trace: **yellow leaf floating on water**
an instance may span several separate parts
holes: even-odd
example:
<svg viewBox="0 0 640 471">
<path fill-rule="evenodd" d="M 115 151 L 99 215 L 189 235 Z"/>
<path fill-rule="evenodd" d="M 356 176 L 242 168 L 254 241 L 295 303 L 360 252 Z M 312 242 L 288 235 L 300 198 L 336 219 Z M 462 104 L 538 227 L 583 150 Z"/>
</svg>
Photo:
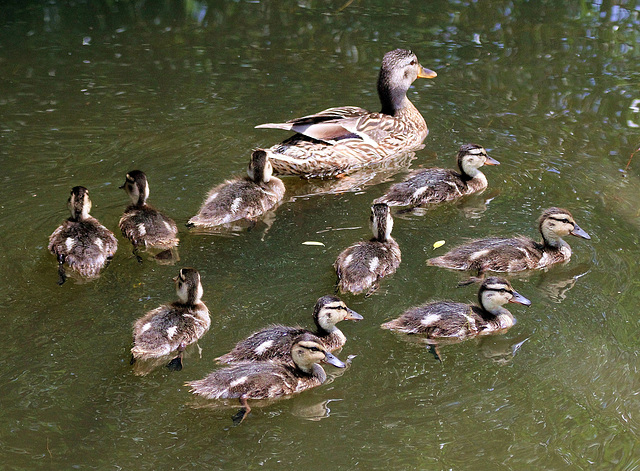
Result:
<svg viewBox="0 0 640 471">
<path fill-rule="evenodd" d="M 440 240 L 433 243 L 433 248 L 436 249 L 444 245 L 445 244 L 445 240 Z"/>
<path fill-rule="evenodd" d="M 317 241 L 306 241 L 302 243 L 302 245 L 317 246 L 325 246 L 325 244 L 321 242 Z"/>
</svg>

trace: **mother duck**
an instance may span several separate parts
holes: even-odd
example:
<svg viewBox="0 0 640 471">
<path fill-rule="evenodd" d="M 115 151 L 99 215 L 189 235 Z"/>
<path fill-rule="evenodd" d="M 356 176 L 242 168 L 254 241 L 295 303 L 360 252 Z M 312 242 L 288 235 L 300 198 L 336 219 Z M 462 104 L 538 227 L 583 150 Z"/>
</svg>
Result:
<svg viewBox="0 0 640 471">
<path fill-rule="evenodd" d="M 380 112 L 372 113 L 362 108 L 349 106 L 330 108 L 315 114 L 281 123 L 269 123 L 255 126 L 259 128 L 273 128 L 294 131 L 295 135 L 267 150 L 275 171 L 279 174 L 300 176 L 308 178 L 336 176 L 399 154 L 416 150 L 421 146 L 428 133 L 427 125 L 421 114 L 405 95 L 416 78 L 434 78 L 438 74 L 421 66 L 414 52 L 402 49 L 396 49 L 385 54 L 380 71 L 377 87 L 382 107 Z"/>
</svg>

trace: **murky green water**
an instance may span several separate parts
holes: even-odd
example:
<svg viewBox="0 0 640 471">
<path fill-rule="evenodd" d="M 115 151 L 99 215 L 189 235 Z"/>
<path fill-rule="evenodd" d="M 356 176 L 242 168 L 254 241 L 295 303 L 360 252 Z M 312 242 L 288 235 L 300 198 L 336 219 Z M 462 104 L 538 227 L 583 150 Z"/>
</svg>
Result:
<svg viewBox="0 0 640 471">
<path fill-rule="evenodd" d="M 356 1 L 348 5 L 341 1 L 264 2 L 17 2 L 1 7 L 0 48 L 1 275 L 4 353 L 0 362 L 0 459 L 6 469 L 193 469 L 603 469 L 640 468 L 639 302 L 640 155 L 622 172 L 640 141 L 640 8 L 636 2 L 404 1 Z M 196 408 L 183 381 L 201 378 L 214 368 L 213 359 L 254 330 L 275 322 L 310 325 L 314 300 L 334 289 L 333 260 L 344 247 L 367 236 L 369 203 L 405 174 L 386 171 L 344 181 L 351 191 L 314 197 L 320 185 L 286 178 L 290 200 L 278 209 L 273 224 L 229 237 L 181 233 L 180 264 L 200 269 L 213 327 L 201 341 L 202 357 L 190 355 L 182 372 L 157 371 L 145 377 L 133 376 L 129 362 L 132 322 L 148 310 L 174 298 L 175 267 L 136 262 L 125 239 L 109 268 L 93 283 L 56 285 L 56 262 L 46 249 L 47 237 L 66 216 L 66 200 L 72 185 L 88 186 L 94 203 L 92 214 L 113 230 L 128 200 L 119 187 L 126 172 L 139 167 L 150 176 L 151 202 L 183 224 L 197 210 L 209 187 L 244 171 L 251 148 L 273 144 L 287 133 L 252 128 L 256 124 L 287 119 L 341 104 L 378 108 L 375 83 L 382 54 L 396 47 L 411 48 L 439 78 L 415 83 L 409 96 L 426 117 L 432 131 L 410 166 L 450 166 L 460 143 L 482 143 L 503 165 L 486 170 L 491 187 L 482 195 L 416 215 L 398 215 L 393 233 L 403 252 L 403 264 L 372 298 L 343 297 L 366 320 L 343 326 L 349 341 L 339 356 L 357 355 L 350 368 L 327 385 L 254 411 L 243 426 L 231 427 L 232 409 Z M 441 364 L 421 346 L 379 329 L 380 324 L 411 306 L 432 299 L 475 300 L 475 287 L 454 288 L 463 275 L 425 266 L 425 259 L 469 237 L 521 233 L 536 237 L 535 220 L 545 206 L 567 207 L 593 240 L 570 239 L 575 254 L 569 264 L 541 272 L 510 277 L 515 288 L 534 302 L 529 309 L 513 306 L 518 322 L 506 335 L 445 347 Z M 443 238 L 447 244 L 436 252 L 431 244 Z M 301 245 L 309 239 L 325 243 L 325 247 Z"/>
</svg>

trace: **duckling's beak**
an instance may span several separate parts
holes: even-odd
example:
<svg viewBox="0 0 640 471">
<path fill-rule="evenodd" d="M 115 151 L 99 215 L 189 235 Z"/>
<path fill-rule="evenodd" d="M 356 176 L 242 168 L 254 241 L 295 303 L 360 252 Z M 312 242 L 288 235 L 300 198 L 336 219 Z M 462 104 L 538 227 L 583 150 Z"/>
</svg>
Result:
<svg viewBox="0 0 640 471">
<path fill-rule="evenodd" d="M 322 362 L 327 363 L 338 368 L 344 368 L 346 367 L 345 363 L 340 360 L 335 356 L 332 354 L 326 351 L 324 361 Z"/>
<path fill-rule="evenodd" d="M 486 158 L 484 165 L 500 165 L 500 162 L 494 159 L 487 155 Z"/>
<path fill-rule="evenodd" d="M 173 282 L 177 282 L 178 280 L 178 276 L 174 277 L 172 279 Z"/>
<path fill-rule="evenodd" d="M 124 182 L 121 186 L 117 187 L 120 189 L 124 189 L 126 184 L 126 180 L 125 183 Z"/>
<path fill-rule="evenodd" d="M 509 301 L 510 303 L 514 303 L 521 304 L 525 306 L 529 306 L 531 305 L 531 301 L 518 293 L 519 292 L 513 291 L 512 293 L 513 297 Z"/>
<path fill-rule="evenodd" d="M 356 312 L 348 308 L 347 309 L 347 315 L 345 316 L 345 320 L 349 320 L 358 321 L 363 319 L 363 316 L 362 316 Z"/>
<path fill-rule="evenodd" d="M 419 65 L 418 78 L 434 78 L 438 75 L 437 74 L 436 72 L 429 69 L 427 69 Z"/>
<path fill-rule="evenodd" d="M 590 240 L 591 238 L 588 233 L 587 233 L 576 224 L 574 224 L 574 229 L 569 233 L 572 235 L 583 238 L 584 239 Z"/>
</svg>

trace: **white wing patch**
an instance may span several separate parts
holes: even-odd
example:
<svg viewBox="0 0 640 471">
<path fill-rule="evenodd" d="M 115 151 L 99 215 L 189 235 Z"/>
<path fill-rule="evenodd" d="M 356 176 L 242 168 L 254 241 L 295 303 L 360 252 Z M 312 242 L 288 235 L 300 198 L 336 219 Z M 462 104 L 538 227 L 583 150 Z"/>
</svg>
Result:
<svg viewBox="0 0 640 471">
<path fill-rule="evenodd" d="M 104 246 L 103 240 L 99 238 L 95 238 L 97 239 L 94 239 L 94 244 L 98 246 L 100 250 L 103 250 Z"/>
<path fill-rule="evenodd" d="M 147 232 L 145 227 L 143 223 L 139 223 L 137 227 L 139 234 L 143 236 L 146 235 Z"/>
<path fill-rule="evenodd" d="M 378 267 L 380 262 L 378 257 L 375 257 L 371 259 L 369 263 L 369 269 L 371 272 L 375 272 L 375 271 Z"/>
<path fill-rule="evenodd" d="M 470 261 L 473 261 L 484 256 L 485 256 L 490 253 L 490 250 L 488 249 L 484 249 L 486 250 L 481 250 L 473 253 L 469 258 Z"/>
<path fill-rule="evenodd" d="M 430 326 L 434 324 L 442 318 L 439 314 L 429 314 L 421 319 L 420 323 L 426 326 Z"/>
<path fill-rule="evenodd" d="M 240 197 L 238 197 L 233 200 L 233 201 L 230 208 L 231 213 L 236 213 L 240 207 L 242 202 L 242 198 Z"/>
<path fill-rule="evenodd" d="M 71 238 L 73 237 L 68 237 L 65 241 L 65 246 L 67 250 L 67 251 L 71 251 L 73 248 L 75 244 L 75 239 Z"/>
<path fill-rule="evenodd" d="M 151 328 L 152 326 L 153 325 L 149 322 L 142 326 L 141 332 L 145 332 Z"/>
<path fill-rule="evenodd" d="M 234 387 L 242 384 L 246 382 L 248 378 L 247 376 L 243 376 L 235 380 L 230 383 L 230 387 Z"/>
<path fill-rule="evenodd" d="M 268 340 L 264 342 L 263 342 L 259 345 L 254 350 L 257 355 L 261 355 L 273 345 L 274 341 L 272 340 Z"/>
<path fill-rule="evenodd" d="M 353 258 L 353 254 L 349 254 L 345 259 L 344 261 L 344 265 L 347 266 L 350 264 Z"/>
<path fill-rule="evenodd" d="M 172 339 L 175 334 L 176 334 L 178 327 L 176 326 L 171 326 L 173 327 L 169 327 L 166 332 L 169 339 Z"/>
</svg>

